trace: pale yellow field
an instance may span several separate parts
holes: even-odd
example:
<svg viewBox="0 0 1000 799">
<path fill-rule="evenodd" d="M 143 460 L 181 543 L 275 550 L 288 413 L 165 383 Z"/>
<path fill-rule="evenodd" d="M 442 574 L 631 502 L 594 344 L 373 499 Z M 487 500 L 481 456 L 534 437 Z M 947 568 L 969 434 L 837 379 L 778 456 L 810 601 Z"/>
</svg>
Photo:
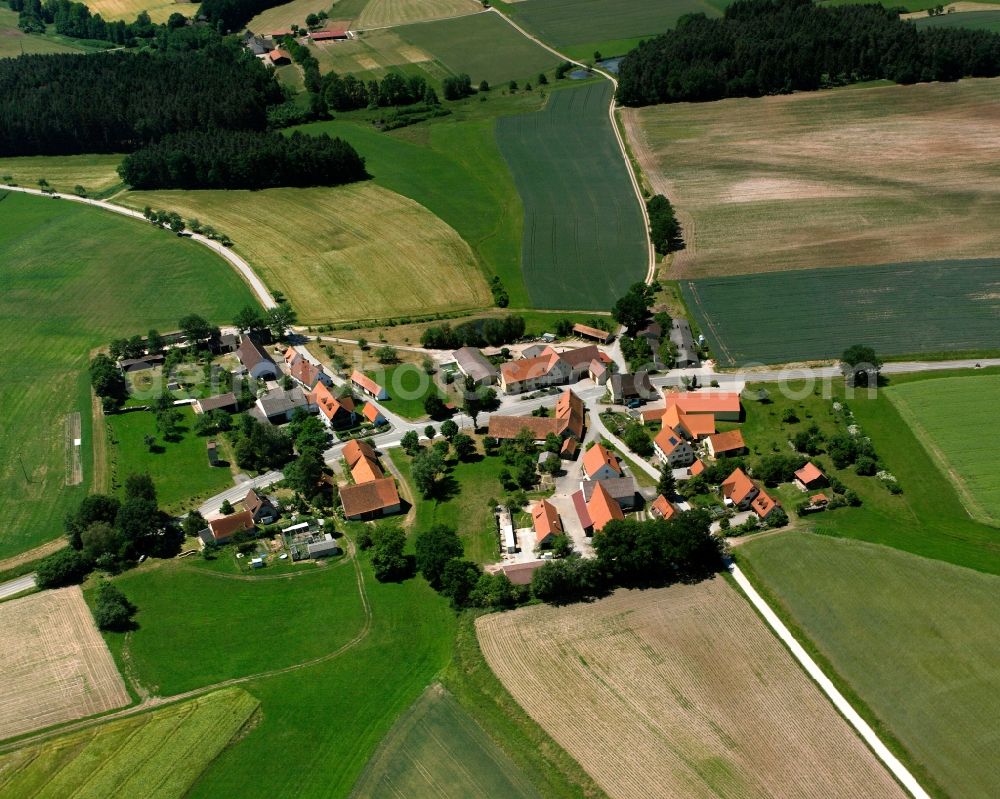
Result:
<svg viewBox="0 0 1000 799">
<path fill-rule="evenodd" d="M 560 607 L 536 606 L 477 619 L 477 632 L 485 658 L 513 697 L 595 780 L 612 799 L 748 797 L 846 798 L 905 797 L 904 793 L 734 588 L 718 578 L 697 584 L 643 591 L 621 591 L 598 602 Z"/>
<path fill-rule="evenodd" d="M 285 294 L 303 323 L 312 323 L 406 315 L 490 305 L 490 293 L 469 247 L 454 230 L 416 202 L 368 182 L 335 188 L 275 189 L 261 191 L 131 192 L 121 202 L 139 209 L 147 205 L 176 211 L 186 219 L 195 217 L 231 237 L 237 250 L 272 288 Z"/>
<path fill-rule="evenodd" d="M 623 111 L 631 146 L 655 192 L 666 194 L 677 209 L 687 247 L 675 257 L 673 277 L 684 278 L 816 267 L 992 257 L 1000 250 L 1000 79 L 972 79 L 959 82 L 844 89 L 756 99 L 732 99 L 702 104 L 674 104 Z"/>
<path fill-rule="evenodd" d="M 96 626 L 79 586 L 46 591 L 0 604 L 0 713 L 0 740 L 48 726 L 127 705 L 130 699 L 110 653 Z"/>
<path fill-rule="evenodd" d="M 294 0 L 266 10 L 251 19 L 246 28 L 257 34 L 265 34 L 289 30 L 294 23 L 304 28 L 306 18 L 309 14 L 324 11 L 330 12 L 331 5 L 330 0 Z"/>
<path fill-rule="evenodd" d="M 432 77 L 441 80 L 450 74 L 431 54 L 405 41 L 395 31 L 383 29 L 359 33 L 353 40 L 336 42 L 321 42 L 310 46 L 324 73 L 332 70 L 340 74 L 371 73 L 375 76 L 381 77 L 394 67 L 399 67 L 409 64 L 417 64 Z"/>
<path fill-rule="evenodd" d="M 170 0 L 88 0 L 87 4 L 93 13 L 99 14 L 106 20 L 124 20 L 132 23 L 141 11 L 146 11 L 154 23 L 164 23 L 172 13 L 180 13 L 188 17 L 193 17 L 199 6 L 199 2 L 174 2 Z"/>
<path fill-rule="evenodd" d="M 7 175 L 18 185 L 37 189 L 39 179 L 45 179 L 54 190 L 71 194 L 77 185 L 82 185 L 89 194 L 97 194 L 120 184 L 121 180 L 116 171 L 122 159 L 123 155 L 80 155 L 76 156 L 45 156 L 0 158 L 0 182 L 7 182 Z"/>
<path fill-rule="evenodd" d="M 462 16 L 483 11 L 482 5 L 474 0 L 369 0 L 356 21 L 354 27 L 361 29 L 396 26 L 416 22 Z"/>
</svg>

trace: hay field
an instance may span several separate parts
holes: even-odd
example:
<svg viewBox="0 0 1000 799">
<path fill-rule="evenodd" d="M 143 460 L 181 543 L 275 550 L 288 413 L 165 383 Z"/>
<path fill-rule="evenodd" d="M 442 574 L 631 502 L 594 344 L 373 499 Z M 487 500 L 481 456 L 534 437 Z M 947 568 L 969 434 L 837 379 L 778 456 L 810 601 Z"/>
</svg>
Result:
<svg viewBox="0 0 1000 799">
<path fill-rule="evenodd" d="M 1000 526 L 1000 460 L 997 456 L 994 436 L 987 432 L 1000 430 L 1000 375 L 986 375 L 973 378 L 944 378 L 914 382 L 888 387 L 887 394 L 931 457 L 955 485 L 964 504 L 974 518 Z"/>
<path fill-rule="evenodd" d="M 647 234 L 639 202 L 635 196 L 607 114 L 612 88 L 610 82 L 604 81 L 553 91 L 543 111 L 497 119 L 495 137 L 516 184 L 525 208 L 522 248 L 522 272 L 534 307 L 607 310 L 634 282 L 643 280 L 647 266 Z"/>
<path fill-rule="evenodd" d="M 153 23 L 164 23 L 173 13 L 179 13 L 187 17 L 193 17 L 200 6 L 198 2 L 184 2 L 180 0 L 89 0 L 88 5 L 94 14 L 99 14 L 106 20 L 123 20 L 129 22 L 133 22 L 141 11 L 147 11 Z"/>
<path fill-rule="evenodd" d="M 674 257 L 675 276 L 688 278 L 819 267 L 992 257 L 1000 250 L 1000 182 L 1000 79 L 973 79 L 960 82 L 844 89 L 756 99 L 731 99 L 713 103 L 664 105 L 623 111 L 632 148 L 655 191 L 666 194 L 677 208 L 688 248 Z"/>
<path fill-rule="evenodd" d="M 354 26 L 361 29 L 398 26 L 416 22 L 462 16 L 483 12 L 482 5 L 474 0 L 368 0 L 360 14 L 354 21 Z"/>
<path fill-rule="evenodd" d="M 263 34 L 289 30 L 292 24 L 297 24 L 301 27 L 305 28 L 305 19 L 309 14 L 324 11 L 331 15 L 331 20 L 337 20 L 343 22 L 345 28 L 354 26 L 349 16 L 340 10 L 344 3 L 337 3 L 331 11 L 331 0 L 293 0 L 267 9 L 251 19 L 245 28 L 258 34 Z M 339 21 L 336 26 L 328 23 L 327 27 L 340 27 Z"/>
<path fill-rule="evenodd" d="M 1000 632 L 1000 578 L 881 546 L 824 535 L 790 532 L 747 543 L 739 549 L 741 560 L 747 560 L 758 578 L 780 601 L 797 625 L 916 761 L 942 789 L 939 794 L 957 797 L 1000 796 L 1000 776 L 995 757 L 1000 711 L 995 695 L 1000 676 L 997 642 Z"/>
<path fill-rule="evenodd" d="M 713 797 L 901 797 L 905 795 L 734 588 L 720 578 L 698 584 L 643 591 L 622 591 L 592 604 L 563 607 L 539 606 L 479 618 L 477 628 L 484 656 L 509 691 L 535 720 L 567 750 L 613 799 L 656 796 Z"/>
<path fill-rule="evenodd" d="M 539 795 L 507 755 L 490 739 L 476 722 L 440 684 L 433 684 L 403 715 L 384 739 L 351 794 L 352 799 L 364 799 L 393 796 L 411 799 L 465 799 L 499 797 L 514 799 L 539 799 Z"/>
<path fill-rule="evenodd" d="M 322 73 L 331 71 L 341 74 L 349 73 L 364 79 L 381 78 L 391 70 L 420 74 L 427 79 L 439 82 L 451 72 L 430 53 L 404 40 L 398 29 L 379 29 L 358 33 L 352 40 L 314 43 L 308 45 L 312 53 L 318 59 Z"/>
<path fill-rule="evenodd" d="M 232 237 L 236 251 L 248 260 L 271 288 L 281 291 L 289 300 L 303 323 L 372 318 L 487 306 L 491 295 L 469 247 L 453 229 L 415 202 L 370 182 L 335 188 L 277 189 L 261 191 L 133 192 L 124 196 L 123 203 L 140 209 L 146 205 L 172 209 L 186 218 L 195 217 Z"/>
<path fill-rule="evenodd" d="M 252 720 L 259 706 L 256 699 L 241 689 L 231 688 L 144 714 L 120 719 L 18 751 L 0 759 L 0 798 L 20 799 L 24 797 L 73 797 L 77 799 L 106 799 L 142 796 L 146 799 L 182 799 L 210 764 Z"/>
<path fill-rule="evenodd" d="M 90 196 L 101 196 L 122 183 L 117 171 L 123 155 L 91 155 L 11 157 L 0 158 L 0 181 L 37 189 L 38 179 L 45 179 L 54 190 L 72 194 L 77 185 L 82 185 Z M 10 176 L 11 180 L 6 180 L 6 176 Z"/>
<path fill-rule="evenodd" d="M 965 260 L 777 272 L 680 281 L 685 299 L 721 366 L 744 366 L 756 363 L 780 363 L 836 358 L 851 345 L 863 340 L 883 356 L 972 351 L 997 346 L 997 315 L 1000 310 L 1000 259 Z"/>
<path fill-rule="evenodd" d="M 110 653 L 95 624 L 80 587 L 46 591 L 0 604 L 0 707 L 0 740 L 34 730 L 127 705 L 130 699 Z"/>
</svg>

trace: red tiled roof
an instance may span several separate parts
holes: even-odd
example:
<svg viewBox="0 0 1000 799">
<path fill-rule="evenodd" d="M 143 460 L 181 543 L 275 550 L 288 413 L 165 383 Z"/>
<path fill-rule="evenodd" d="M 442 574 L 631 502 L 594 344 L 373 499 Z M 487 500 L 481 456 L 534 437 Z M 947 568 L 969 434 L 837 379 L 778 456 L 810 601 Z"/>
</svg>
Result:
<svg viewBox="0 0 1000 799">
<path fill-rule="evenodd" d="M 757 488 L 754 484 L 742 469 L 737 468 L 726 479 L 721 485 L 724 497 L 731 499 L 735 504 L 739 504 L 744 501 L 746 497 Z"/>
<path fill-rule="evenodd" d="M 807 486 L 811 483 L 825 478 L 824 473 L 809 461 L 803 467 L 794 473 L 795 478 Z"/>
<path fill-rule="evenodd" d="M 685 443 L 684 438 L 665 425 L 654 439 L 654 443 L 665 456 L 669 456 L 677 447 Z"/>
<path fill-rule="evenodd" d="M 603 485 L 598 483 L 587 505 L 587 509 L 593 524 L 595 532 L 602 530 L 610 520 L 624 520 L 624 515 L 620 506 L 610 495 Z"/>
<path fill-rule="evenodd" d="M 304 357 L 293 348 L 295 347 L 289 347 L 285 350 L 284 357 L 285 365 L 292 365 Z"/>
<path fill-rule="evenodd" d="M 606 465 L 619 476 L 623 473 L 615 455 L 601 444 L 597 443 L 584 453 L 582 461 L 585 473 L 592 478 L 602 467 Z"/>
<path fill-rule="evenodd" d="M 529 379 L 541 377 L 547 375 L 559 360 L 559 356 L 548 347 L 546 352 L 538 356 L 503 363 L 500 368 L 505 383 L 519 383 Z"/>
<path fill-rule="evenodd" d="M 381 414 L 380 409 L 375 405 L 371 403 L 366 403 L 363 410 L 363 414 L 366 419 L 371 422 L 374 423 Z"/>
<path fill-rule="evenodd" d="M 317 383 L 322 368 L 301 357 L 293 362 L 290 371 L 291 376 L 304 385 L 310 387 Z"/>
<path fill-rule="evenodd" d="M 611 334 L 603 330 L 579 323 L 573 326 L 573 332 L 578 333 L 584 336 L 594 338 L 602 342 L 606 342 L 611 338 Z"/>
<path fill-rule="evenodd" d="M 810 499 L 810 503 L 814 505 L 822 504 L 826 504 L 829 502 L 829 498 L 823 493 L 818 493 L 811 496 Z"/>
<path fill-rule="evenodd" d="M 327 386 L 321 382 L 317 382 L 314 389 L 307 395 L 307 399 L 318 406 L 320 412 L 328 419 L 332 421 L 341 410 L 350 413 L 354 411 L 354 403 L 352 398 L 346 397 L 339 399 L 333 395 Z"/>
<path fill-rule="evenodd" d="M 324 30 L 310 33 L 310 38 L 317 41 L 333 39 L 340 39 L 347 38 L 347 30 Z"/>
<path fill-rule="evenodd" d="M 709 437 L 712 450 L 716 455 L 743 449 L 745 448 L 744 440 L 740 430 L 735 429 L 733 430 L 716 434 Z"/>
<path fill-rule="evenodd" d="M 563 529 L 557 509 L 550 503 L 543 499 L 536 503 L 532 511 L 532 519 L 538 542 L 542 542 L 549 534 L 561 534 Z"/>
<path fill-rule="evenodd" d="M 677 509 L 661 494 L 655 499 L 651 505 L 651 512 L 660 518 L 668 520 L 678 513 Z"/>
<path fill-rule="evenodd" d="M 372 458 L 366 456 L 358 459 L 352 467 L 351 472 L 353 478 L 356 484 L 361 484 L 378 480 L 383 478 L 384 474 L 377 461 Z"/>
<path fill-rule="evenodd" d="M 757 496 L 752 500 L 751 505 L 752 510 L 762 519 L 766 518 L 775 508 L 781 506 L 778 502 L 769 496 L 764 490 L 760 490 Z"/>
<path fill-rule="evenodd" d="M 593 523 L 588 510 L 587 503 L 582 490 L 579 490 L 572 495 L 573 504 L 581 524 L 585 530 L 592 527 Z"/>
<path fill-rule="evenodd" d="M 344 486 L 340 488 L 340 496 L 346 517 L 351 517 L 364 515 L 399 505 L 399 497 L 393 478 L 389 477 L 352 486 Z"/>
<path fill-rule="evenodd" d="M 346 444 L 343 450 L 342 454 L 350 469 L 362 458 L 368 458 L 372 460 L 377 460 L 377 456 L 375 450 L 366 442 L 353 439 Z"/>
<path fill-rule="evenodd" d="M 669 428 L 697 440 L 715 433 L 715 417 L 711 414 L 688 414 L 675 404 L 665 408 L 661 421 L 664 428 Z"/>
<path fill-rule="evenodd" d="M 606 362 L 610 359 L 594 345 L 591 345 L 580 348 L 567 350 L 559 354 L 559 357 L 573 368 L 579 368 L 586 365 L 588 366 L 595 359 Z"/>
<path fill-rule="evenodd" d="M 561 423 L 557 432 L 561 433 L 567 431 L 573 436 L 578 439 L 582 438 L 585 415 L 583 401 L 569 389 L 566 389 L 557 401 L 555 408 L 555 416 Z"/>
<path fill-rule="evenodd" d="M 355 369 L 351 376 L 351 381 L 359 387 L 371 394 L 376 396 L 382 392 L 383 388 L 373 380 L 359 371 Z"/>
<path fill-rule="evenodd" d="M 560 449 L 560 455 L 571 459 L 577 450 L 578 444 L 576 439 L 572 437 L 569 437 L 564 440 Z"/>
<path fill-rule="evenodd" d="M 696 459 L 694 463 L 690 467 L 690 472 L 692 476 L 698 475 L 704 472 L 706 467 L 704 463 L 700 459 Z"/>
<path fill-rule="evenodd" d="M 225 541 L 238 531 L 254 529 L 255 525 L 253 519 L 253 512 L 248 510 L 211 520 L 207 523 L 215 541 Z"/>
<path fill-rule="evenodd" d="M 740 395 L 735 392 L 705 391 L 689 392 L 680 392 L 667 389 L 664 394 L 667 407 L 675 404 L 687 413 L 737 413 L 741 410 Z"/>
<path fill-rule="evenodd" d="M 536 570 L 544 565 L 546 561 L 539 560 L 525 563 L 521 563 L 509 564 L 502 566 L 500 571 L 506 576 L 513 585 L 529 585 Z"/>
</svg>

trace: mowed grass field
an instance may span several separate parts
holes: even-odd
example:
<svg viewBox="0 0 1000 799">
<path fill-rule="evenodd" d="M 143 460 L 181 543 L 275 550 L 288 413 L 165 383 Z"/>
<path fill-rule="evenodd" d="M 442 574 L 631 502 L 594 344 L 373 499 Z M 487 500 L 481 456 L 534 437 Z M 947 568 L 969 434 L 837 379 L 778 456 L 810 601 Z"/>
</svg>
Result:
<svg viewBox="0 0 1000 799">
<path fill-rule="evenodd" d="M 129 695 L 78 586 L 42 592 L 0 604 L 0 665 L 4 678 L 0 683 L 0 740 L 48 726 L 120 707 L 129 704 Z M 0 786 L 5 774 L 0 763 Z"/>
<path fill-rule="evenodd" d="M 949 796 L 996 796 L 1000 790 L 1000 774 L 995 767 L 996 736 L 1000 725 L 1000 708 L 996 701 L 996 687 L 1000 678 L 1000 663 L 995 654 L 1000 627 L 1000 578 L 883 547 L 831 537 L 789 532 L 747 543 L 739 549 L 741 561 L 747 561 L 756 575 L 825 658 L 940 787 Z"/>
<path fill-rule="evenodd" d="M 109 441 L 109 455 L 113 490 L 120 490 L 129 474 L 149 473 L 156 487 L 159 505 L 168 512 L 179 514 L 198 506 L 200 502 L 233 485 L 230 469 L 224 466 L 214 467 L 209 464 L 207 453 L 208 437 L 198 436 L 193 431 L 196 416 L 189 405 L 179 409 L 183 416 L 179 429 L 180 441 L 164 441 L 157 430 L 154 413 L 139 411 L 105 417 Z M 144 439 L 147 434 L 157 439 L 152 450 L 146 446 Z"/>
<path fill-rule="evenodd" d="M 86 369 L 92 350 L 117 337 L 134 335 L 152 328 L 172 330 L 183 315 L 196 312 L 217 323 L 228 321 L 239 308 L 254 302 L 251 292 L 224 261 L 201 246 L 146 224 L 68 201 L 0 192 L 0 262 L 4 263 L 4 290 L 0 294 L 0 329 L 7 351 L 17 355 L 0 360 L 0 405 L 5 411 L 0 431 L 0 557 L 10 556 L 61 536 L 63 516 L 87 494 L 93 471 L 91 448 L 91 394 Z M 81 412 L 83 484 L 64 486 L 67 469 L 66 414 Z"/>
<path fill-rule="evenodd" d="M 362 29 L 397 26 L 412 23 L 474 14 L 482 11 L 482 5 L 474 0 L 368 0 L 363 9 L 354 21 L 353 26 Z"/>
<path fill-rule="evenodd" d="M 34 34 L 30 35 L 26 34 L 17 27 L 19 14 L 4 4 L 0 11 L 0 58 L 15 57 L 26 54 L 74 53 L 85 52 L 86 48 L 74 45 L 71 40 L 65 40 L 46 35 Z"/>
<path fill-rule="evenodd" d="M 535 799 L 541 796 L 518 770 L 512 761 L 484 732 L 476 722 L 439 683 L 431 686 L 397 722 L 369 763 L 351 794 L 352 799 L 373 799 L 390 796 L 403 796 L 415 799 L 434 797 L 441 799 L 468 799 L 472 797 L 509 797 L 513 799 Z"/>
<path fill-rule="evenodd" d="M 643 591 L 623 591 L 588 605 L 537 606 L 480 618 L 476 625 L 483 654 L 506 688 L 542 727 L 576 759 L 610 797 L 684 796 L 693 798 L 725 796 L 868 797 L 904 797 L 904 793 L 735 589 L 720 577 L 697 584 Z"/>
<path fill-rule="evenodd" d="M 954 378 L 921 381 L 890 387 L 887 392 L 890 399 L 913 430 L 930 455 L 954 483 L 964 503 L 973 517 L 1000 526 L 1000 461 L 995 450 L 995 432 L 1000 429 L 1000 375 L 986 375 L 974 379 Z"/>
<path fill-rule="evenodd" d="M 141 715 L 120 719 L 24 749 L 0 759 L 0 796 L 9 798 L 71 796 L 81 799 L 127 798 L 139 795 L 153 799 L 182 799 L 203 771 L 252 720 L 260 702 L 243 690 L 233 688 L 220 691 Z"/>
<path fill-rule="evenodd" d="M 95 154 L 93 155 L 13 157 L 0 158 L 0 181 L 30 188 L 38 188 L 38 180 L 43 179 L 58 192 L 73 193 L 77 185 L 81 185 L 90 196 L 99 196 L 122 184 L 117 170 L 123 156 Z"/>
<path fill-rule="evenodd" d="M 928 16 L 912 20 L 918 28 L 967 28 L 996 32 L 1000 32 L 1000 10 L 994 11 L 981 11 L 946 14 L 933 17 Z"/>
<path fill-rule="evenodd" d="M 303 323 L 327 322 L 481 307 L 490 303 L 490 291 L 469 247 L 454 230 L 416 202 L 369 182 L 336 188 L 274 189 L 260 191 L 132 192 L 121 201 L 134 208 L 149 206 L 174 210 L 187 219 L 195 217 L 232 237 L 235 251 L 247 259 L 268 285 L 286 296 Z"/>
<path fill-rule="evenodd" d="M 665 105 L 624 111 L 630 144 L 653 190 L 668 195 L 679 213 L 687 248 L 675 256 L 673 267 L 676 277 L 687 278 L 836 266 L 995 257 L 1000 249 L 1000 227 L 994 223 L 1000 211 L 1000 79 L 974 79 L 961 82 L 843 89 L 755 99 L 732 99 L 711 103 Z"/>
<path fill-rule="evenodd" d="M 1000 260 L 976 259 L 768 273 L 680 281 L 683 295 L 720 366 L 730 366 L 837 358 L 847 347 L 862 341 L 874 347 L 881 356 L 985 349 L 997 345 L 997 316 L 1000 305 Z"/>
<path fill-rule="evenodd" d="M 645 278 L 647 262 L 647 233 L 639 202 L 635 196 L 607 114 L 613 85 L 608 80 L 553 92 L 543 111 L 498 119 L 494 135 L 515 181 L 525 208 L 522 250 L 522 273 L 534 306 L 567 309 L 606 309 L 634 283 Z"/>
<path fill-rule="evenodd" d="M 186 17 L 194 17 L 200 4 L 196 2 L 182 2 L 178 0 L 92 0 L 88 5 L 94 14 L 100 14 L 106 21 L 123 20 L 129 22 L 133 22 L 140 12 L 146 11 L 154 23 L 164 23 L 173 13 L 178 13 Z"/>
</svg>

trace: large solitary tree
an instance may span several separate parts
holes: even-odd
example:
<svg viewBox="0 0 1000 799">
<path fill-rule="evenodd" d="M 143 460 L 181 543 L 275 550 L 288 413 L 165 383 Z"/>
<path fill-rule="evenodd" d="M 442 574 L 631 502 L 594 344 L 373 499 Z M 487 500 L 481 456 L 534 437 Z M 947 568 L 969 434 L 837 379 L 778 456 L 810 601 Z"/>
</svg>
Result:
<svg viewBox="0 0 1000 799">
<path fill-rule="evenodd" d="M 841 357 L 841 369 L 848 385 L 855 386 L 875 386 L 883 364 L 872 347 L 864 345 L 856 344 L 845 350 Z"/>
</svg>

